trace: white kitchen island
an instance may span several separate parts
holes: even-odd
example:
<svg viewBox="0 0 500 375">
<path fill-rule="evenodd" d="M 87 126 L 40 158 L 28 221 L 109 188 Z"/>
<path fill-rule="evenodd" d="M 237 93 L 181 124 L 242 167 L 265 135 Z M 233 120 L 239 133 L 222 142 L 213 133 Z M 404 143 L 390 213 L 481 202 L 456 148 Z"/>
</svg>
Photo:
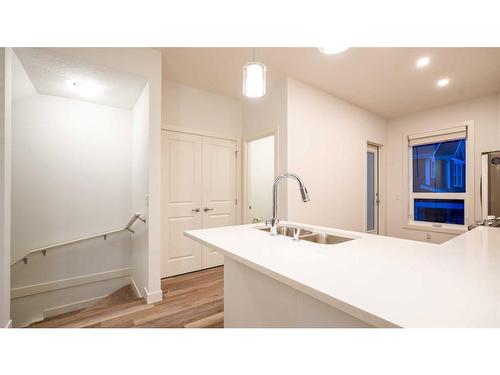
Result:
<svg viewBox="0 0 500 375">
<path fill-rule="evenodd" d="M 280 222 L 320 232 L 353 238 L 351 241 L 328 245 L 293 239 L 285 236 L 273 236 L 258 229 L 263 224 L 255 224 L 187 231 L 185 235 L 224 254 L 225 259 L 224 278 L 224 315 L 225 327 L 500 327 L 500 228 L 479 227 L 440 245 L 294 223 Z"/>
</svg>

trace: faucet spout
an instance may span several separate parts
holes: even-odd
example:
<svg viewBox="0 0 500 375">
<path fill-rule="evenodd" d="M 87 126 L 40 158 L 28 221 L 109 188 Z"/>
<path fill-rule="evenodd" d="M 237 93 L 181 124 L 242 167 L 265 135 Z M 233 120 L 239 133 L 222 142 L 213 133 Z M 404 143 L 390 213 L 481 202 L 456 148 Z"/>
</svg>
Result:
<svg viewBox="0 0 500 375">
<path fill-rule="evenodd" d="M 277 235 L 277 228 L 279 221 L 277 211 L 277 203 L 278 187 L 280 183 L 284 180 L 288 178 L 294 179 L 298 182 L 301 195 L 303 202 L 309 202 L 310 200 L 308 192 L 302 179 L 298 175 L 291 173 L 284 173 L 275 178 L 273 185 L 273 207 L 272 211 L 273 217 L 269 220 L 271 227 L 270 231 L 271 235 Z"/>
<path fill-rule="evenodd" d="M 300 192 L 302 197 L 302 201 L 305 203 L 310 201 L 310 200 L 307 189 L 305 186 L 301 186 L 300 188 Z"/>
</svg>

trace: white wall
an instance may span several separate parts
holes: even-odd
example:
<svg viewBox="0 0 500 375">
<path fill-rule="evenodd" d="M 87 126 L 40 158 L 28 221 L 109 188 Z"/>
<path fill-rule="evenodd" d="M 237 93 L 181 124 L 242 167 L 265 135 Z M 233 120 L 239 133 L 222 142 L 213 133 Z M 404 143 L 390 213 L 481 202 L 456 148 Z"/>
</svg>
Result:
<svg viewBox="0 0 500 375">
<path fill-rule="evenodd" d="M 298 186 L 293 180 L 288 183 L 288 220 L 359 231 L 364 231 L 366 227 L 366 164 L 367 142 L 373 142 L 384 146 L 386 141 L 386 121 L 378 116 L 324 92 L 292 79 L 288 79 L 287 90 L 287 171 L 295 173 L 302 177 L 308 189 L 311 201 L 305 204 L 301 201 Z M 383 203 L 380 208 L 382 227 L 384 222 L 383 216 L 384 208 Z M 384 186 L 380 188 L 383 202 Z"/>
<path fill-rule="evenodd" d="M 162 87 L 162 126 L 164 129 L 177 130 L 211 136 L 239 140 L 242 134 L 242 104 L 240 100 L 216 94 L 181 84 L 172 81 L 164 80 Z"/>
<path fill-rule="evenodd" d="M 149 84 L 149 112 L 148 135 L 148 179 L 147 183 L 148 195 L 148 217 L 147 230 L 148 256 L 147 269 L 141 270 L 147 282 L 148 295 L 146 299 L 149 304 L 162 299 L 162 294 L 160 280 L 161 232 L 161 142 L 162 87 L 162 59 L 160 51 L 150 48 L 63 48 L 58 51 L 91 64 L 107 67 L 143 77 Z"/>
<path fill-rule="evenodd" d="M 13 126 L 12 143 L 12 258 L 17 259 L 32 249 L 92 235 L 124 227 L 131 216 L 132 112 L 128 110 L 93 104 L 88 102 L 37 94 L 19 61 L 15 58 L 12 117 Z M 63 247 L 49 252 L 46 257 L 38 256 L 31 258 L 28 264 L 18 263 L 12 268 L 12 289 L 111 270 L 126 269 L 131 266 L 131 241 L 128 233 L 109 236 L 106 241 L 101 238 L 75 245 Z M 43 309 L 52 307 L 50 299 L 38 295 L 14 299 L 12 303 L 12 315 L 16 326 L 37 318 Z M 66 293 L 52 293 L 51 298 L 61 304 L 78 301 L 89 296 L 74 290 Z M 120 285 L 129 283 L 124 279 Z M 31 306 L 28 310 L 22 306 Z"/>
<path fill-rule="evenodd" d="M 287 83 L 286 79 L 267 81 L 267 92 L 264 97 L 256 98 L 243 98 L 243 128 L 242 135 L 244 143 L 253 140 L 274 134 L 274 140 L 275 144 L 274 149 L 274 176 L 287 171 L 286 138 L 287 116 L 287 104 L 286 100 L 287 90 Z M 279 189 L 278 199 L 280 203 L 278 206 L 279 218 L 286 218 L 286 183 Z M 248 207 L 248 193 L 247 189 L 248 181 L 248 177 L 244 172 L 243 179 L 243 207 Z M 243 164 L 247 166 L 248 153 L 244 145 L 243 149 L 244 153 Z M 271 192 L 272 184 L 268 187 Z"/>
<path fill-rule="evenodd" d="M 403 196 L 403 167 L 403 144 L 405 135 L 450 127 L 462 122 L 470 120 L 474 121 L 475 137 L 475 169 L 474 173 L 475 191 L 475 220 L 480 218 L 479 183 L 480 179 L 481 163 L 480 154 L 482 152 L 500 149 L 499 108 L 499 96 L 495 94 L 467 101 L 409 115 L 388 121 L 387 162 L 387 196 L 388 200 L 387 215 L 388 235 L 403 238 L 426 241 L 426 234 L 430 233 L 430 242 L 441 243 L 455 236 L 451 234 L 407 229 L 403 228 L 406 223 L 403 217 L 403 208 L 408 202 L 407 197 Z"/>
<path fill-rule="evenodd" d="M 149 85 L 146 86 L 135 104 L 132 112 L 133 116 L 133 133 L 132 156 L 132 193 L 131 198 L 132 212 L 140 212 L 147 216 L 148 212 L 147 198 L 148 192 L 148 173 L 149 109 Z M 142 225 L 136 225 L 132 243 L 132 260 L 134 271 L 132 272 L 139 291 L 143 296 L 148 285 L 147 272 L 145 272 L 148 268 L 148 242 L 146 226 Z"/>
<path fill-rule="evenodd" d="M 243 98 L 243 139 L 250 140 L 274 133 L 277 133 L 279 128 L 286 126 L 286 86 L 287 82 L 284 78 L 283 80 L 270 81 L 267 85 L 267 92 L 265 96 L 258 98 Z"/>
<path fill-rule="evenodd" d="M 0 48 L 0 328 L 6 327 L 10 325 L 10 190 L 10 182 L 11 176 L 10 172 L 11 150 L 11 99 L 12 82 L 11 78 L 12 54 L 12 50 L 7 48 Z"/>
<path fill-rule="evenodd" d="M 124 227 L 131 215 L 131 175 L 132 111 L 75 100 L 45 95 L 32 94 L 13 101 L 13 119 L 12 188 L 12 257 L 17 258 L 31 249 Z M 15 75 L 15 83 L 21 82 L 20 76 Z"/>
</svg>

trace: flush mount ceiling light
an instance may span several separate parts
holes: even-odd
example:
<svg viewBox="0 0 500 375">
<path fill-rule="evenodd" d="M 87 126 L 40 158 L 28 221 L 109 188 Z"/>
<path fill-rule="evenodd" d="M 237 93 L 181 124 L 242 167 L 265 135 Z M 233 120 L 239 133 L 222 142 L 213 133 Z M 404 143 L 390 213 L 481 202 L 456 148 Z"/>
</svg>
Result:
<svg viewBox="0 0 500 375">
<path fill-rule="evenodd" d="M 334 54 L 338 54 L 347 50 L 350 47 L 318 47 L 319 51 L 324 54 L 330 55 Z"/>
<path fill-rule="evenodd" d="M 422 68 L 428 66 L 430 62 L 430 58 L 428 57 L 422 57 L 417 60 L 416 65 L 417 68 Z"/>
<path fill-rule="evenodd" d="M 94 97 L 99 95 L 102 94 L 102 89 L 99 87 L 95 85 L 85 82 L 75 81 L 71 81 L 69 84 L 75 93 L 82 97 Z"/>
<path fill-rule="evenodd" d="M 440 87 L 444 87 L 448 85 L 450 81 L 449 78 L 442 78 L 437 81 L 437 86 Z"/>
<path fill-rule="evenodd" d="M 255 60 L 255 47 L 253 50 L 253 58 L 251 62 L 249 62 L 243 66 L 243 95 L 247 97 L 254 98 L 261 97 L 266 94 L 266 66 L 263 64 Z"/>
</svg>

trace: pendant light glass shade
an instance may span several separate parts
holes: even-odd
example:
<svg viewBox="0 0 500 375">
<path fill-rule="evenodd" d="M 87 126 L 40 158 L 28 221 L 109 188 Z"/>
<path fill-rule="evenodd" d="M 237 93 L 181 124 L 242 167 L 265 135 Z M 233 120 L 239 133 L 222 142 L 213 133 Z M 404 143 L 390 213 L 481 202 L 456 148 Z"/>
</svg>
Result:
<svg viewBox="0 0 500 375">
<path fill-rule="evenodd" d="M 243 70 L 243 96 L 255 98 L 264 96 L 266 93 L 266 66 L 259 62 L 253 61 L 244 65 Z"/>
<path fill-rule="evenodd" d="M 329 55 L 336 54 L 346 51 L 349 47 L 320 47 L 318 48 L 321 53 Z"/>
</svg>

